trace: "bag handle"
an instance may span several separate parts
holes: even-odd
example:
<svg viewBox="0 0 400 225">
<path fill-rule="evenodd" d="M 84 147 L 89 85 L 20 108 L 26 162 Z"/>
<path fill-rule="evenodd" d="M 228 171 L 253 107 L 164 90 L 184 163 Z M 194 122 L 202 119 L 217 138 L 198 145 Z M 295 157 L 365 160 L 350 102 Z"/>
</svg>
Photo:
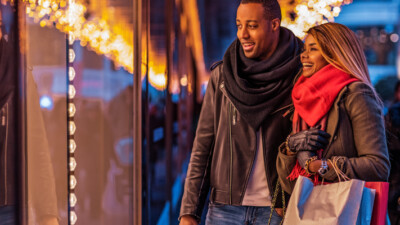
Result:
<svg viewBox="0 0 400 225">
<path fill-rule="evenodd" d="M 335 172 L 338 177 L 339 182 L 341 182 L 343 178 L 343 181 L 347 181 L 351 179 L 344 173 L 344 172 L 340 170 L 337 164 L 338 160 L 342 157 L 338 157 L 334 156 L 333 158 L 332 156 L 332 160 L 330 159 L 327 160 L 331 163 L 333 169 L 334 169 Z"/>
<path fill-rule="evenodd" d="M 272 217 L 273 212 L 275 208 L 276 203 L 278 195 L 278 192 L 280 187 L 282 191 L 282 198 L 283 212 L 282 219 L 280 225 L 284 224 L 283 223 L 284 218 L 285 214 L 286 208 L 285 196 L 283 188 L 282 188 L 280 186 L 279 178 L 278 178 L 274 193 L 274 195 L 272 201 L 271 209 L 269 217 L 268 224 L 266 225 L 270 225 Z"/>
</svg>

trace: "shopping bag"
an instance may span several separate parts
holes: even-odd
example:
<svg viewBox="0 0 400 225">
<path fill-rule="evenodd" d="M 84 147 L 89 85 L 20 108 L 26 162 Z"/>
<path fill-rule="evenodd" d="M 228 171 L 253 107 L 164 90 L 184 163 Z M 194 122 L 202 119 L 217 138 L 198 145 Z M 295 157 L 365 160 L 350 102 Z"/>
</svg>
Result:
<svg viewBox="0 0 400 225">
<path fill-rule="evenodd" d="M 373 189 L 368 188 L 364 187 L 363 192 L 362 198 L 360 206 L 359 213 L 357 219 L 357 225 L 370 225 L 371 223 L 372 214 L 374 206 L 375 192 L 377 192 Z"/>
<path fill-rule="evenodd" d="M 283 225 L 354 225 L 356 224 L 359 211 L 365 183 L 364 181 L 353 179 L 346 181 L 323 185 L 314 186 L 312 181 L 305 177 L 300 176 L 297 180 L 288 205 L 284 220 Z"/>
<path fill-rule="evenodd" d="M 388 200 L 389 184 L 388 182 L 366 182 L 364 187 L 370 188 L 376 190 L 376 193 L 374 205 L 372 216 L 371 225 L 385 225 L 385 223 L 387 211 Z"/>
</svg>

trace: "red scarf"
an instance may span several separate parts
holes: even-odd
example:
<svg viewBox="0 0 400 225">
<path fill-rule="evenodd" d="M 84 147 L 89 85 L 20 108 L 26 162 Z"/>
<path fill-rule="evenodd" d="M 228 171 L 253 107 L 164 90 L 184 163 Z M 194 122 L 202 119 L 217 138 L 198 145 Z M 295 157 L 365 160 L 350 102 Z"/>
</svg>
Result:
<svg viewBox="0 0 400 225">
<path fill-rule="evenodd" d="M 308 129 L 317 125 L 321 125 L 321 130 L 326 130 L 326 125 L 327 115 L 340 91 L 347 85 L 358 80 L 350 75 L 338 69 L 329 63 L 310 77 L 301 76 L 294 86 L 292 93 L 292 98 L 295 108 L 293 120 L 293 132 L 296 133 L 303 130 Z M 291 173 L 288 177 L 290 180 L 294 180 L 300 175 L 310 177 L 310 176 L 297 162 Z M 316 152 L 320 159 L 322 155 L 322 149 Z M 315 182 L 318 182 L 318 176 L 315 176 Z"/>
</svg>

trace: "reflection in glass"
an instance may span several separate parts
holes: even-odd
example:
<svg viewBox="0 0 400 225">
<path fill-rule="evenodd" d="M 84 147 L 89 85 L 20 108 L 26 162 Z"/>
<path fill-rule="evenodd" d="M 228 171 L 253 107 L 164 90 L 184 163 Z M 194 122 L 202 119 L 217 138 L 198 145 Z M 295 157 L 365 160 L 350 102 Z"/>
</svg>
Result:
<svg viewBox="0 0 400 225">
<path fill-rule="evenodd" d="M 65 39 L 63 35 L 46 28 L 42 28 L 27 18 L 26 31 L 26 61 L 27 65 L 26 84 L 27 107 L 26 112 L 27 122 L 26 126 L 27 144 L 27 161 L 28 167 L 27 172 L 28 180 L 27 184 L 28 194 L 28 224 L 37 224 L 66 225 L 67 199 L 67 161 L 65 148 L 66 144 L 66 102 L 60 102 L 59 97 L 53 93 L 54 81 L 65 76 Z M 46 107 L 38 100 L 46 95 L 46 101 L 51 102 L 52 107 Z M 54 89 L 60 91 L 60 85 Z M 60 110 L 60 104 L 65 108 Z M 63 88 L 64 94 L 66 88 Z"/>
<path fill-rule="evenodd" d="M 18 144 L 15 139 L 18 138 L 17 106 L 18 93 L 17 80 L 18 74 L 14 65 L 16 65 L 16 56 L 18 52 L 14 46 L 17 42 L 17 38 L 15 34 L 14 6 L 0 4 L 0 11 L 0 86 L 0 157 L 0 221 L 12 225 L 16 224 L 15 216 L 17 203 L 16 195 L 19 194 L 17 186 L 18 174 L 17 169 L 20 167 L 15 163 L 19 153 Z"/>
</svg>

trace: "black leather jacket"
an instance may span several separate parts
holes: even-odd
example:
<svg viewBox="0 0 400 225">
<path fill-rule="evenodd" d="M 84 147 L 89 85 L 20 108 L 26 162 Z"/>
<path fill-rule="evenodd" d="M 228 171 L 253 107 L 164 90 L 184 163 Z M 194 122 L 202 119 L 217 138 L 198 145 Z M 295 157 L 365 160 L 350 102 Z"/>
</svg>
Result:
<svg viewBox="0 0 400 225">
<path fill-rule="evenodd" d="M 226 94 L 222 77 L 223 66 L 219 65 L 212 71 L 211 76 L 203 102 L 186 179 L 180 214 L 180 216 L 191 215 L 200 220 L 201 215 L 208 192 L 211 190 L 210 197 L 211 202 L 233 205 L 241 205 L 255 157 L 256 147 L 256 131 L 247 124 L 235 108 Z M 262 135 L 265 170 L 271 195 L 273 195 L 277 181 L 276 160 L 279 146 L 290 132 L 291 122 L 287 112 L 291 107 L 291 99 L 289 95 L 286 101 L 281 104 L 262 125 Z M 282 200 L 278 198 L 277 203 L 278 208 Z"/>
<path fill-rule="evenodd" d="M 0 37 L 0 85 L 1 83 L 0 92 L 0 206 L 9 205 L 15 205 L 16 191 L 17 191 L 16 182 L 17 169 L 16 166 L 17 157 L 16 143 L 17 125 L 16 121 L 17 117 L 17 110 L 16 106 L 18 89 L 16 88 L 17 78 L 15 57 L 16 51 L 14 47 L 15 41 L 15 36 L 11 34 L 9 35 L 3 33 Z"/>
<path fill-rule="evenodd" d="M 16 195 L 15 190 L 17 190 L 15 183 L 16 173 L 16 169 L 15 165 L 16 159 L 16 151 L 12 149 L 15 148 L 15 118 L 13 118 L 15 114 L 14 107 L 13 107 L 15 100 L 12 92 L 0 99 L 0 174 L 0 206 L 9 205 L 15 205 L 15 197 Z"/>
</svg>

